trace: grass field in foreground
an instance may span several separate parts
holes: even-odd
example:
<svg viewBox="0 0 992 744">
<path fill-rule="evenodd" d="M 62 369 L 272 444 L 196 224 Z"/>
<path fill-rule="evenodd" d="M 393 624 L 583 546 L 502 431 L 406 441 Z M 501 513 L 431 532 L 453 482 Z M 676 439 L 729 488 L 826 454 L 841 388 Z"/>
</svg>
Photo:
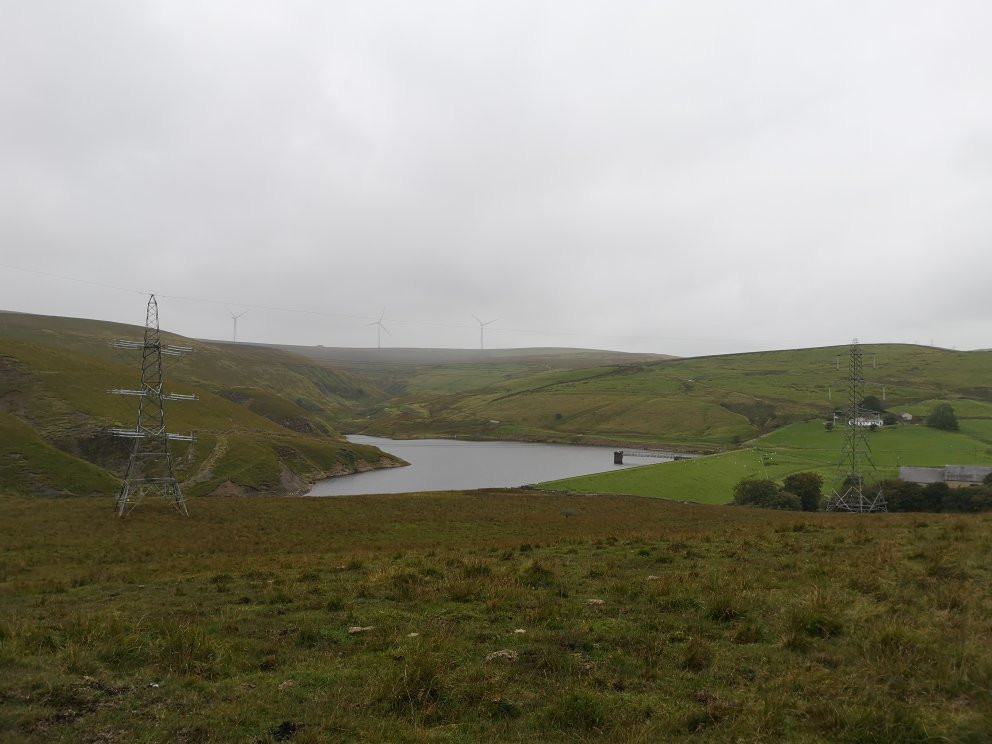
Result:
<svg viewBox="0 0 992 744">
<path fill-rule="evenodd" d="M 724 505 L 731 501 L 734 485 L 744 477 L 781 479 L 790 473 L 811 470 L 822 473 L 827 488 L 835 478 L 843 440 L 843 430 L 827 432 L 819 420 L 790 425 L 754 441 L 752 447 L 697 459 L 663 463 L 539 484 L 543 488 L 581 493 L 608 493 L 658 497 L 675 500 Z M 939 431 L 922 426 L 905 426 L 887 427 L 867 435 L 879 478 L 896 478 L 900 465 L 941 467 L 948 464 L 992 464 L 992 421 L 985 419 L 962 419 L 960 432 Z"/>
<path fill-rule="evenodd" d="M 992 516 L 812 515 L 680 504 L 648 499 L 495 491 L 340 499 L 193 499 L 188 520 L 155 501 L 143 504 L 125 520 L 115 519 L 108 499 L 33 500 L 0 496 L 0 521 L 5 533 L 0 561 L 0 739 L 7 741 L 655 741 L 693 738 L 710 741 L 980 742 L 992 735 L 992 569 Z"/>
</svg>

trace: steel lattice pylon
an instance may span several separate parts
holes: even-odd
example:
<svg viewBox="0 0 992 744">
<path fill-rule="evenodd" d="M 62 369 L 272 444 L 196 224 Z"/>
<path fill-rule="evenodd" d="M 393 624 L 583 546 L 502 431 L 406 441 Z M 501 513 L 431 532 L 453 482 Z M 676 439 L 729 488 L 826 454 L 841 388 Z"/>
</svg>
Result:
<svg viewBox="0 0 992 744">
<path fill-rule="evenodd" d="M 121 340 L 113 343 L 115 348 L 140 350 L 142 355 L 140 388 L 136 390 L 124 389 L 110 390 L 114 394 L 139 397 L 138 421 L 133 429 L 116 428 L 111 430 L 114 435 L 134 440 L 121 488 L 116 499 L 116 510 L 119 516 L 124 516 L 148 493 L 157 492 L 186 517 L 188 512 L 180 486 L 174 475 L 172 457 L 167 444 L 171 441 L 193 441 L 192 435 L 169 434 L 166 430 L 164 400 L 196 400 L 195 396 L 163 392 L 162 356 L 178 356 L 193 350 L 189 347 L 162 345 L 160 336 L 158 308 L 155 296 L 151 294 L 147 306 L 143 342 Z"/>
<path fill-rule="evenodd" d="M 883 493 L 876 486 L 866 487 L 863 472 L 866 466 L 872 473 L 876 472 L 866 430 L 865 420 L 861 409 L 865 385 L 862 352 L 856 338 L 850 349 L 848 391 L 848 418 L 840 460 L 838 464 L 834 491 L 827 505 L 827 511 L 862 512 L 887 511 Z"/>
</svg>

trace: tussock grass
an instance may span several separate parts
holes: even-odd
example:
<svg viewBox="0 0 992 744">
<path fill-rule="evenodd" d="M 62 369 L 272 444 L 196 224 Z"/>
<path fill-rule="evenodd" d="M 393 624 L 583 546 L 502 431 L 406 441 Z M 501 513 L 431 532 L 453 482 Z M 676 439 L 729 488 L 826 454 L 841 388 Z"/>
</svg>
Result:
<svg viewBox="0 0 992 744">
<path fill-rule="evenodd" d="M 15 741 L 593 741 L 984 741 L 992 734 L 992 588 L 992 516 L 806 515 L 678 504 L 647 499 L 565 496 L 520 490 L 325 500 L 193 499 L 188 520 L 151 501 L 123 521 L 113 518 L 109 499 L 30 499 L 0 495 L 0 524 L 7 528 L 0 558 L 0 739 Z"/>
</svg>

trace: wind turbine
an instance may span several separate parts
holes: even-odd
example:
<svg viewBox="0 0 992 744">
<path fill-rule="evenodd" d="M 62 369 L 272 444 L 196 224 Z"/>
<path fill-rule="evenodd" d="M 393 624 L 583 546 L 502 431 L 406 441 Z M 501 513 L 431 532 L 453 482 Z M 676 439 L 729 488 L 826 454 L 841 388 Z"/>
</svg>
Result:
<svg viewBox="0 0 992 744">
<path fill-rule="evenodd" d="M 238 319 L 250 310 L 246 310 L 238 314 L 236 314 L 228 308 L 230 314 L 233 320 L 233 334 L 232 339 L 234 343 L 237 343 L 237 325 Z"/>
<path fill-rule="evenodd" d="M 479 319 L 478 317 L 473 315 L 473 316 L 479 324 L 480 328 L 480 349 L 484 349 L 484 330 L 486 326 L 496 322 L 496 319 L 484 322 Z"/>
<path fill-rule="evenodd" d="M 384 315 L 384 309 L 378 320 L 372 322 L 365 325 L 371 326 L 373 325 L 377 326 L 377 348 L 381 349 L 381 332 L 385 330 L 388 336 L 390 332 L 385 327 L 382 322 Z"/>
</svg>

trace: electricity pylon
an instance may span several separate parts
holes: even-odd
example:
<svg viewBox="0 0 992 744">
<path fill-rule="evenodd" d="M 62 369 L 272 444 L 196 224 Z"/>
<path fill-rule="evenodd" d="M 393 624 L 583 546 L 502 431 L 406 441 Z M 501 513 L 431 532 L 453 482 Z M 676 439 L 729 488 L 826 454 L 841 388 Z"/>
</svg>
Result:
<svg viewBox="0 0 992 744">
<path fill-rule="evenodd" d="M 148 300 L 143 342 L 119 340 L 112 344 L 117 349 L 141 350 L 142 354 L 140 389 L 116 389 L 109 391 L 113 394 L 139 397 L 139 411 L 134 429 L 120 428 L 110 429 L 114 435 L 133 440 L 131 451 L 122 486 L 117 496 L 115 506 L 118 516 L 122 517 L 133 509 L 144 496 L 152 492 L 158 492 L 183 515 L 189 515 L 180 486 L 174 475 L 172 458 L 168 445 L 170 441 L 193 441 L 193 435 L 169 434 L 166 429 L 163 401 L 196 400 L 196 396 L 192 395 L 163 392 L 162 355 L 177 357 L 192 351 L 192 347 L 161 345 L 157 303 L 153 293 Z"/>
<path fill-rule="evenodd" d="M 826 511 L 863 512 L 887 511 L 883 493 L 876 485 L 866 486 L 863 470 L 867 467 L 873 475 L 876 471 L 866 431 L 865 421 L 861 407 L 864 395 L 863 357 L 856 338 L 849 351 L 848 419 L 839 463 L 837 469 L 834 491 L 827 504 Z"/>
</svg>

